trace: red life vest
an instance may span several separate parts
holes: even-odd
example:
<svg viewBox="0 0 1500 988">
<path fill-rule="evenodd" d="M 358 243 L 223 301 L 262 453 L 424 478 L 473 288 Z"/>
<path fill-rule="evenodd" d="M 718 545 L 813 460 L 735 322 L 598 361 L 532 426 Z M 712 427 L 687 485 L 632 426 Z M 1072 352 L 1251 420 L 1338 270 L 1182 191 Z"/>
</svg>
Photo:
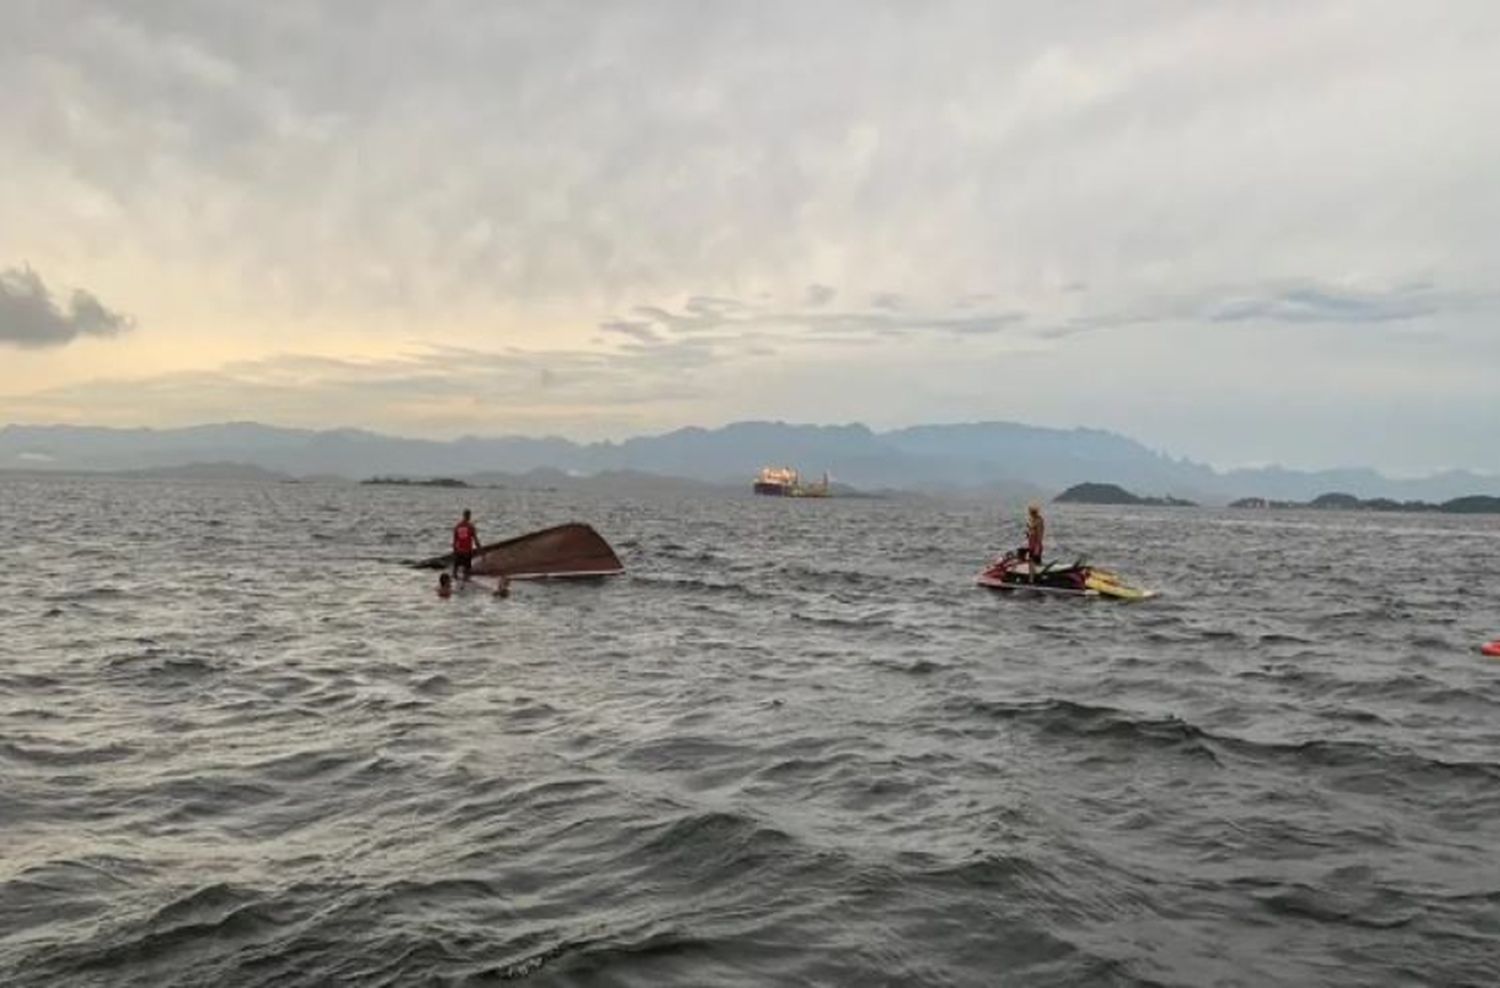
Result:
<svg viewBox="0 0 1500 988">
<path fill-rule="evenodd" d="M 453 541 L 453 548 L 455 552 L 466 553 L 473 551 L 475 540 L 475 528 L 471 523 L 461 522 L 454 528 Z"/>
</svg>

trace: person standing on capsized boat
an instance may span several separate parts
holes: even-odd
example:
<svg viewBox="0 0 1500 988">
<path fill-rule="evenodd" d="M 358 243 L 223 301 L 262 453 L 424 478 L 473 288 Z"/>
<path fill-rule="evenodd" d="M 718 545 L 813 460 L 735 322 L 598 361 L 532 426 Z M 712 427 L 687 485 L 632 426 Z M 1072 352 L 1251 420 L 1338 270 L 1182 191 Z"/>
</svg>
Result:
<svg viewBox="0 0 1500 988">
<path fill-rule="evenodd" d="M 482 548 L 476 526 L 472 523 L 470 510 L 465 509 L 459 522 L 454 527 L 452 545 L 453 552 L 452 575 L 457 580 L 461 569 L 466 582 L 472 577 L 472 556 Z"/>
</svg>

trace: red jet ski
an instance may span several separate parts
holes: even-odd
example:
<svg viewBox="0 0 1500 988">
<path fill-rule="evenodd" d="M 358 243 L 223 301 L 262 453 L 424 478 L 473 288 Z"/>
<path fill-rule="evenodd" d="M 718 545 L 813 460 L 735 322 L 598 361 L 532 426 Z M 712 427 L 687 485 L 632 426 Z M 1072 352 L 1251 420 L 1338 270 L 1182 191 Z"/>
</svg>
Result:
<svg viewBox="0 0 1500 988">
<path fill-rule="evenodd" d="M 1091 566 L 1081 559 L 1070 564 L 1050 563 L 1034 563 L 1015 552 L 1008 552 L 978 574 L 975 582 L 980 586 L 1005 592 L 1018 591 L 1089 597 L 1103 596 L 1123 600 L 1143 600 L 1155 595 L 1153 591 L 1136 588 L 1123 583 L 1114 573 Z"/>
</svg>

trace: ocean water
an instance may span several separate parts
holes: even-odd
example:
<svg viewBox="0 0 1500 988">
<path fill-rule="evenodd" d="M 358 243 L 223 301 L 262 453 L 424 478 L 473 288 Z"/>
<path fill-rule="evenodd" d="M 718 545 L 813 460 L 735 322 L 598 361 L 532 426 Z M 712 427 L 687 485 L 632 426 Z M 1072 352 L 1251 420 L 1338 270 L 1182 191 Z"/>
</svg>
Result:
<svg viewBox="0 0 1500 988">
<path fill-rule="evenodd" d="M 647 501 L 519 492 L 11 477 L 0 479 L 0 983 L 8 986 L 595 985 L 1494 985 L 1500 970 L 1500 662 L 1479 656 L 1477 644 L 1500 635 L 1500 521 L 1482 518 L 1054 508 L 1051 541 L 1164 593 L 1148 604 L 1000 597 L 971 585 L 991 551 L 1019 541 L 1019 505 L 692 497 Z M 591 522 L 618 548 L 630 574 L 599 585 L 526 584 L 505 602 L 479 594 L 436 600 L 431 576 L 395 564 L 439 550 L 464 505 L 489 539 L 572 519 Z"/>
</svg>

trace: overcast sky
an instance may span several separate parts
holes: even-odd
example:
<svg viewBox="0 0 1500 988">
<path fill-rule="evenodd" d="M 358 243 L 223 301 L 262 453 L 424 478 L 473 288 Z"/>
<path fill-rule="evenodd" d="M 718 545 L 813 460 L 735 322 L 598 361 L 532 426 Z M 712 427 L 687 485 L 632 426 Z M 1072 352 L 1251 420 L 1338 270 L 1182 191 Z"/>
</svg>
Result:
<svg viewBox="0 0 1500 988">
<path fill-rule="evenodd" d="M 242 418 L 302 426 L 356 425 L 411 435 L 553 433 L 591 439 L 748 418 L 896 425 L 982 419 L 1106 427 L 1212 464 L 1376 465 L 1401 474 L 1455 466 L 1500 471 L 1500 3 L 1326 2 L 741 2 L 79 2 L 0 2 L 0 422 L 173 425 Z"/>
</svg>

